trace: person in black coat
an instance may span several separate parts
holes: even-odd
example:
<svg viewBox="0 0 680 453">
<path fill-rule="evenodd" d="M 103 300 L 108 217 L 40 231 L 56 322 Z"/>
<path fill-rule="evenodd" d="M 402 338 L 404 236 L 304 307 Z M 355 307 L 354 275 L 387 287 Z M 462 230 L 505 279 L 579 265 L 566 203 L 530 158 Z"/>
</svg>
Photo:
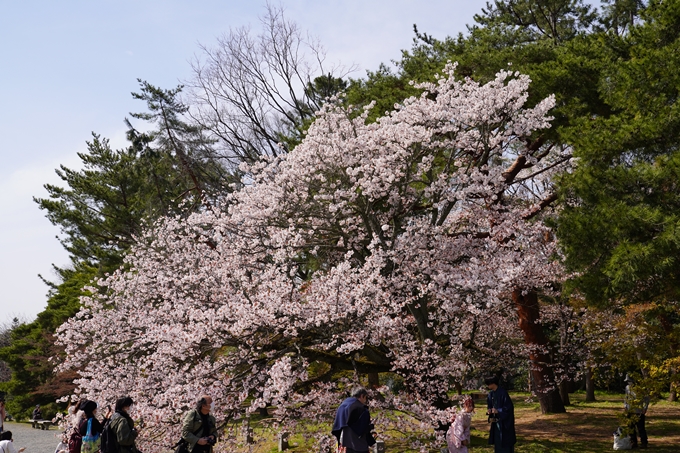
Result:
<svg viewBox="0 0 680 453">
<path fill-rule="evenodd" d="M 91 427 L 91 435 L 95 437 L 103 432 L 103 426 L 110 416 L 110 408 L 103 422 L 103 423 L 98 420 L 96 416 L 98 405 L 93 401 L 87 401 L 80 406 L 85 415 L 79 424 L 78 429 L 79 433 L 83 437 L 87 435 L 88 424 L 89 420 L 92 420 Z"/>
<path fill-rule="evenodd" d="M 497 376 L 493 376 L 485 379 L 485 383 L 489 391 L 487 398 L 487 412 L 491 426 L 488 443 L 494 446 L 494 453 L 514 453 L 514 446 L 516 442 L 515 424 L 514 417 L 514 407 L 507 391 L 503 388 L 499 386 L 499 380 Z"/>
</svg>

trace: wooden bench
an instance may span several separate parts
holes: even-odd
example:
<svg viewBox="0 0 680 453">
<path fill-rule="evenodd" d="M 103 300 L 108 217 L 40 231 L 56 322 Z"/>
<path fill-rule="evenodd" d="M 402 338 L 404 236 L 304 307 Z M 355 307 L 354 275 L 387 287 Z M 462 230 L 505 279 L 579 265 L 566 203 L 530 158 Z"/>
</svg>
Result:
<svg viewBox="0 0 680 453">
<path fill-rule="evenodd" d="M 49 420 L 43 420 L 29 419 L 29 421 L 34 429 L 49 430 L 50 426 L 52 426 L 53 422 Z"/>
<path fill-rule="evenodd" d="M 473 401 L 477 402 L 482 401 L 486 401 L 487 397 L 487 393 L 481 392 L 472 392 L 468 394 L 467 395 L 468 396 L 472 397 Z M 457 401 L 461 400 L 464 395 L 456 395 L 452 398 Z"/>
</svg>

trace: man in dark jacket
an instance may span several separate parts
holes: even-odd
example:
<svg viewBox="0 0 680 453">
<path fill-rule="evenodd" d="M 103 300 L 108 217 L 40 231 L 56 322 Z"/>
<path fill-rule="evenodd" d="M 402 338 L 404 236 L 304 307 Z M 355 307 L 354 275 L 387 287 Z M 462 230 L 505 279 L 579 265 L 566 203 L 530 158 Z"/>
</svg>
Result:
<svg viewBox="0 0 680 453">
<path fill-rule="evenodd" d="M 507 391 L 503 388 L 499 386 L 499 380 L 497 376 L 493 376 L 485 379 L 485 383 L 490 391 L 487 397 L 487 412 L 491 426 L 488 443 L 494 446 L 494 453 L 514 453 L 514 445 L 516 441 L 514 414 L 514 407 Z"/>
<path fill-rule="evenodd" d="M 368 394 L 365 388 L 358 388 L 353 392 L 351 397 L 344 400 L 337 410 L 332 430 L 332 434 L 337 438 L 339 445 L 346 448 L 346 453 L 365 453 L 369 451 L 369 447 L 376 443 L 371 432 L 374 427 L 370 420 L 370 414 L 367 406 L 368 400 Z"/>
<path fill-rule="evenodd" d="M 212 398 L 206 395 L 201 397 L 197 402 L 195 409 L 189 411 L 183 416 L 182 429 L 182 439 L 188 443 L 187 448 L 190 453 L 211 453 L 213 445 L 216 443 L 217 437 L 216 419 L 210 414 L 212 402 Z"/>
</svg>

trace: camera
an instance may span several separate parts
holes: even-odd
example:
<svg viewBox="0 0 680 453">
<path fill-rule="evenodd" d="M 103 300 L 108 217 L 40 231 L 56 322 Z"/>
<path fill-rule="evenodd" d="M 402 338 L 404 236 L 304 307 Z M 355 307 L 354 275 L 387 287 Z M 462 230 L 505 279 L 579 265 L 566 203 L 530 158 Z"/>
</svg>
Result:
<svg viewBox="0 0 680 453">
<path fill-rule="evenodd" d="M 215 437 L 211 436 L 207 438 L 207 445 L 212 446 L 216 444 L 216 440 Z"/>
<path fill-rule="evenodd" d="M 488 417 L 487 420 L 488 423 L 494 423 L 499 421 L 498 416 L 498 414 L 494 414 L 490 408 L 487 412 Z"/>
</svg>

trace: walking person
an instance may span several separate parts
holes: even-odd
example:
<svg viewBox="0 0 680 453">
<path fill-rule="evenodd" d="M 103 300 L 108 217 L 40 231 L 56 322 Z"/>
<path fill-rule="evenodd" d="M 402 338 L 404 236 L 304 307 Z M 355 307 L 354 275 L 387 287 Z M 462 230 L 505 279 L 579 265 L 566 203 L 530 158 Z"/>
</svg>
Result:
<svg viewBox="0 0 680 453">
<path fill-rule="evenodd" d="M 455 414 L 451 425 L 448 430 L 446 436 L 447 444 L 449 453 L 468 453 L 470 444 L 470 432 L 471 420 L 474 409 L 474 401 L 470 395 L 465 395 L 461 402 L 462 409 Z"/>
<path fill-rule="evenodd" d="M 344 400 L 338 408 L 336 414 L 331 432 L 337 438 L 340 449 L 347 453 L 364 453 L 368 452 L 370 447 L 376 443 L 372 433 L 374 427 L 371 422 L 369 410 L 367 405 L 369 398 L 367 390 L 362 387 L 358 387 L 353 392 L 351 397 Z"/>
<path fill-rule="evenodd" d="M 24 447 L 17 449 L 14 445 L 12 437 L 12 431 L 4 431 L 0 436 L 0 452 L 5 453 L 21 453 L 26 449 Z"/>
<path fill-rule="evenodd" d="M 499 386 L 499 378 L 496 376 L 492 376 L 485 379 L 485 383 L 489 391 L 487 398 L 487 410 L 488 420 L 491 425 L 488 444 L 494 445 L 494 453 L 514 453 L 514 446 L 516 442 L 515 424 L 514 417 L 514 407 L 508 393 L 504 388 Z"/>
<path fill-rule="evenodd" d="M 640 438 L 639 448 L 646 449 L 648 445 L 648 438 L 645 425 L 646 421 L 646 414 L 650 401 L 649 395 L 640 398 L 636 395 L 635 388 L 635 382 L 633 378 L 627 374 L 624 381 L 627 383 L 625 390 L 624 408 L 626 412 L 626 416 L 629 420 L 629 428 L 631 444 L 631 448 L 638 448 L 638 434 Z"/>
<path fill-rule="evenodd" d="M 1 434 L 4 430 L 4 423 L 6 416 L 6 412 L 5 403 L 4 399 L 0 399 L 0 432 Z"/>
<path fill-rule="evenodd" d="M 216 420 L 210 413 L 212 409 L 212 397 L 205 395 L 197 400 L 195 408 L 189 411 L 183 416 L 182 429 L 182 439 L 187 442 L 187 448 L 190 453 L 211 453 L 214 446 L 217 440 L 217 435 Z"/>
<path fill-rule="evenodd" d="M 118 447 L 118 453 L 139 453 L 135 443 L 138 433 L 133 421 L 129 414 L 133 403 L 132 397 L 121 397 L 116 401 L 115 408 L 115 412 L 111 418 L 110 425 L 111 430 L 115 433 L 116 440 Z"/>
</svg>

